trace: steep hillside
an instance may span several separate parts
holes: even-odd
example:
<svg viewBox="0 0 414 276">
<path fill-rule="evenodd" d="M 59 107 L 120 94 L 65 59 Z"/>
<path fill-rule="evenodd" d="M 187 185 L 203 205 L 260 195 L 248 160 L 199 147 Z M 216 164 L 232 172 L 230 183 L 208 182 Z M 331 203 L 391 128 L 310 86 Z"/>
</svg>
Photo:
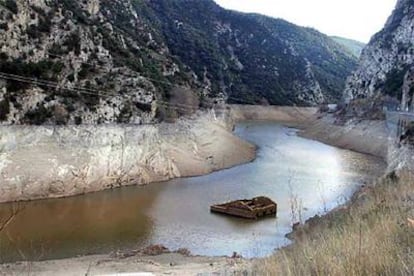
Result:
<svg viewBox="0 0 414 276">
<path fill-rule="evenodd" d="M 210 88 L 213 94 L 221 93 L 230 96 L 230 102 L 244 102 L 257 103 L 263 100 L 273 104 L 314 104 L 338 99 L 338 93 L 343 87 L 343 78 L 348 74 L 355 64 L 354 58 L 347 55 L 343 49 L 326 36 L 314 30 L 299 27 L 282 20 L 270 18 L 253 14 L 246 14 L 225 10 L 208 0 L 201 1 L 187 0 L 159 0 L 147 2 L 154 12 L 149 19 L 156 19 L 168 46 L 173 54 L 179 56 L 181 60 L 192 68 L 198 76 L 204 76 L 205 84 L 211 84 Z M 185 9 L 180 8 L 185 4 Z"/>
<path fill-rule="evenodd" d="M 341 37 L 333 36 L 331 38 L 339 44 L 346 48 L 351 53 L 356 57 L 359 58 L 361 54 L 363 49 L 366 45 L 367 44 L 354 40 Z"/>
<path fill-rule="evenodd" d="M 414 74 L 413 66 L 414 58 L 414 0 L 399 0 L 394 11 L 387 21 L 383 29 L 372 37 L 371 41 L 363 51 L 360 60 L 359 68 L 348 79 L 344 95 L 345 103 L 351 103 L 351 108 L 347 110 L 353 115 L 369 117 L 373 115 L 376 116 L 382 108 L 382 103 L 384 99 L 396 101 L 401 101 L 405 93 L 404 99 L 403 109 L 408 109 L 409 104 L 414 104 L 409 95 L 413 93 L 412 86 Z"/>
<path fill-rule="evenodd" d="M 170 92 L 180 86 L 172 86 L 167 82 L 171 76 L 175 84 L 190 88 L 194 86 L 191 81 L 192 77 L 189 70 L 183 69 L 183 65 L 168 54 L 168 49 L 162 40 L 153 35 L 152 27 L 144 23 L 131 1 L 109 1 L 101 0 L 80 1 L 58 0 L 49 1 L 43 0 L 18 1 L 1 0 L 0 11 L 0 78 L 0 92 L 0 119 L 9 123 L 98 123 L 102 122 L 139 123 L 152 121 L 158 110 L 152 104 L 155 99 L 167 99 Z"/>
<path fill-rule="evenodd" d="M 88 0 L 81 1 L 62 0 L 0 0 L 0 121 L 4 123 L 54 124 L 81 123 L 145 123 L 177 116 L 207 104 L 219 101 L 246 103 L 256 103 L 313 105 L 326 101 L 333 101 L 339 99 L 345 78 L 355 66 L 355 59 L 329 38 L 314 30 L 299 27 L 282 20 L 224 10 L 211 0 Z"/>
</svg>

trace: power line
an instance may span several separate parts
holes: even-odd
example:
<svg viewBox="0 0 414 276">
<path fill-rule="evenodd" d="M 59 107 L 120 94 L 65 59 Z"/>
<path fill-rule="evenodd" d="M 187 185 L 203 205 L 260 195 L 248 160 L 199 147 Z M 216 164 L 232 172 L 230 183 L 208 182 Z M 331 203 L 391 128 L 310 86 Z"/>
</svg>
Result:
<svg viewBox="0 0 414 276">
<path fill-rule="evenodd" d="M 113 94 L 103 93 L 99 90 L 94 89 L 90 88 L 73 86 L 71 87 L 64 86 L 58 83 L 59 82 L 54 82 L 42 79 L 26 77 L 26 76 L 11 74 L 0 72 L 0 78 L 37 85 L 50 87 L 52 88 L 64 90 L 81 93 L 82 94 L 93 95 L 101 97 L 115 97 L 120 95 L 115 93 Z M 194 108 L 194 105 L 187 104 L 173 103 L 168 102 L 155 99 L 156 103 L 169 105 L 186 108 L 189 107 L 192 109 Z M 249 104 L 255 104 L 254 102 L 250 102 L 244 101 L 234 97 L 229 97 L 226 99 L 234 100 L 240 103 Z M 300 109 L 293 105 L 292 107 L 296 109 L 296 111 L 301 113 Z M 292 101 L 288 100 L 289 101 L 292 103 Z"/>
<path fill-rule="evenodd" d="M 118 95 L 116 94 L 111 94 L 103 93 L 99 90 L 91 88 L 83 87 L 72 86 L 70 87 L 64 86 L 56 82 L 51 81 L 37 78 L 32 78 L 20 75 L 6 73 L 0 71 L 0 76 L 1 78 L 24 82 L 33 84 L 47 86 L 53 88 L 65 90 L 73 91 L 85 94 L 113 97 Z M 253 104 L 253 102 L 249 102 L 238 99 L 234 97 L 228 97 L 228 99 L 233 99 L 239 102 L 247 104 Z M 175 105 L 182 106 L 186 107 L 186 104 L 175 103 Z M 166 103 L 170 103 L 165 101 L 164 101 Z"/>
<path fill-rule="evenodd" d="M 59 89 L 67 90 L 80 93 L 83 94 L 99 96 L 111 97 L 115 97 L 116 95 L 103 94 L 99 94 L 88 92 L 83 91 L 76 89 L 68 88 L 54 85 L 37 81 L 34 81 L 16 78 L 17 77 L 11 77 L 3 76 L 1 72 L 0 74 L 0 78 L 31 84 L 40 85 L 49 87 Z M 193 111 L 198 108 L 193 106 L 189 106 L 189 104 L 187 108 L 185 105 L 180 104 L 180 106 L 176 106 L 178 105 L 162 101 L 159 101 L 155 100 L 156 105 L 166 107 L 170 109 L 178 110 L 186 112 L 191 111 Z M 152 103 L 148 103 L 149 105 Z"/>
<path fill-rule="evenodd" d="M 66 87 L 59 84 L 59 83 L 46 80 L 27 77 L 19 75 L 11 74 L 0 72 L 0 78 L 20 82 L 36 85 L 45 86 L 57 89 L 70 91 L 75 92 L 82 94 L 92 95 L 100 97 L 115 97 L 120 95 L 114 94 L 102 93 L 95 89 L 79 87 L 75 86 L 71 87 Z M 163 101 L 155 100 L 155 104 L 159 107 L 163 107 L 174 110 L 178 111 L 187 112 L 193 112 L 198 110 L 198 106 L 188 104 L 172 103 Z M 298 114 L 303 116 L 301 117 L 308 119 L 312 117 L 305 115 L 297 106 L 293 106 L 297 113 Z M 213 110 L 220 111 L 227 110 L 227 108 L 220 105 L 213 106 Z M 239 102 L 243 102 L 247 104 L 252 104 L 252 102 L 240 101 L 242 100 L 232 97 L 227 98 L 229 99 L 233 99 Z M 145 104 L 152 105 L 152 103 L 142 103 Z"/>
<path fill-rule="evenodd" d="M 26 77 L 24 76 L 11 74 L 0 72 L 0 78 L 15 81 L 41 86 L 45 86 L 57 89 L 70 91 L 75 92 L 82 94 L 91 95 L 101 97 L 108 97 L 112 98 L 118 96 L 120 96 L 116 94 L 112 94 L 102 93 L 95 89 L 80 87 L 72 86 L 74 87 L 67 87 L 63 86 L 58 83 L 40 79 Z M 166 108 L 178 111 L 187 112 L 193 112 L 198 109 L 193 105 L 176 103 L 172 103 L 158 100 L 155 100 L 155 104 L 158 106 L 166 107 Z M 302 115 L 303 118 L 309 119 L 310 117 L 303 114 L 301 110 L 297 107 L 293 106 L 299 115 Z M 252 104 L 252 102 L 240 101 L 242 100 L 232 97 L 227 98 L 229 99 L 233 99 L 238 101 L 239 103 Z M 214 106 L 214 110 L 219 111 L 226 108 Z M 142 103 L 150 105 L 153 103 Z"/>
<path fill-rule="evenodd" d="M 84 94 L 103 96 L 109 96 L 113 97 L 115 95 L 107 95 L 97 90 L 87 88 L 71 87 L 63 86 L 56 82 L 49 81 L 35 78 L 31 78 L 19 75 L 10 74 L 2 72 L 0 72 L 0 78 L 20 82 L 37 85 L 40 86 L 45 86 L 57 89 L 72 91 L 77 92 Z"/>
<path fill-rule="evenodd" d="M 102 97 L 115 97 L 120 95 L 114 94 L 103 93 L 95 89 L 72 86 L 74 87 L 68 87 L 60 85 L 59 83 L 41 79 L 31 78 L 19 75 L 11 74 L 0 72 L 0 78 L 24 83 L 31 84 L 39 86 L 47 86 L 47 87 L 75 92 L 82 94 L 92 95 Z M 197 109 L 194 105 L 187 104 L 173 103 L 168 102 L 159 100 L 155 100 L 155 104 L 175 109 L 179 109 L 187 111 Z M 143 103 L 146 104 L 152 104 L 150 103 Z"/>
<path fill-rule="evenodd" d="M 85 92 L 98 92 L 98 96 L 106 96 L 99 91 L 93 89 L 87 88 L 71 87 L 73 88 L 63 87 L 56 83 L 51 84 L 47 81 L 34 79 L 36 80 L 33 81 L 48 82 L 48 84 L 39 83 L 36 85 L 41 85 L 48 86 L 54 88 L 65 89 L 63 90 L 73 91 L 85 94 L 89 94 Z M 105 21 L 111 25 L 111 27 L 119 31 L 121 36 L 127 36 L 132 37 L 138 34 L 130 29 L 125 29 L 117 26 L 115 22 L 111 21 L 108 17 Z M 145 76 L 139 76 L 141 77 L 150 80 L 154 82 L 165 84 L 172 86 L 178 86 L 172 82 L 164 81 Z M 227 97 L 226 101 L 232 99 L 242 104 L 257 104 L 253 101 L 244 101 L 237 98 L 231 97 Z M 107 70 L 111 70 L 107 67 L 102 65 L 96 64 L 91 63 L 80 60 L 80 63 L 88 65 L 94 67 L 103 68 Z M 47 55 L 59 58 L 62 60 L 69 56 L 64 56 L 53 53 L 46 51 Z M 177 103 L 173 105 L 186 107 L 187 105 Z M 294 101 L 287 99 L 288 102 L 294 106 Z M 76 58 L 81 59 L 83 58 L 75 54 Z M 116 95 L 111 95 L 108 97 L 113 97 Z M 82 89 L 82 92 L 78 91 Z M 185 24 L 183 27 L 186 28 Z M 199 83 L 194 83 L 197 85 Z M 93 93 L 89 95 L 94 95 Z M 150 30 L 151 32 L 154 30 Z M 171 103 L 165 102 L 169 104 Z"/>
</svg>

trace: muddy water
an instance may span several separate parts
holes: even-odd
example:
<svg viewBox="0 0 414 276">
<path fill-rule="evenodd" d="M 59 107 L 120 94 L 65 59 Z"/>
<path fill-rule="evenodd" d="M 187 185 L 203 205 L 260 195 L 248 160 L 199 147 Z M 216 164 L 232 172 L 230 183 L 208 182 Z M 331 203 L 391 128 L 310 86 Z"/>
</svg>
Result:
<svg viewBox="0 0 414 276">
<path fill-rule="evenodd" d="M 290 242 L 283 236 L 291 229 L 292 222 L 325 212 L 344 202 L 362 183 L 370 181 L 381 173 L 385 165 L 377 158 L 331 147 L 318 142 L 297 137 L 295 130 L 273 123 L 246 122 L 235 128 L 238 135 L 259 146 L 257 159 L 251 163 L 205 176 L 152 184 L 144 187 L 130 187 L 64 199 L 39 201 L 23 204 L 24 208 L 0 236 L 0 262 L 25 259 L 30 260 L 71 257 L 84 254 L 105 253 L 120 249 L 137 248 L 156 243 L 160 243 L 172 249 L 187 248 L 196 254 L 211 255 L 228 255 L 236 251 L 247 257 L 262 256 L 269 254 L 275 249 Z M 209 213 L 209 205 L 241 198 L 250 198 L 259 195 L 266 195 L 278 202 L 278 217 L 254 221 L 249 221 Z M 4 204 L 0 206 L 0 218 L 5 219 L 15 205 Z"/>
</svg>

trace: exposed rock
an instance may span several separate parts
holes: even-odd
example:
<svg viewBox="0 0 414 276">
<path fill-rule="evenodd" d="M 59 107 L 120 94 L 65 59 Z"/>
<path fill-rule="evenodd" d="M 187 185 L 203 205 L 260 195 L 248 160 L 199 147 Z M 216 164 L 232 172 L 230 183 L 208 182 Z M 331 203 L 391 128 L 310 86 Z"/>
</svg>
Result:
<svg viewBox="0 0 414 276">
<path fill-rule="evenodd" d="M 398 0 L 396 7 L 392 14 L 381 31 L 373 36 L 367 47 L 362 52 L 358 69 L 348 78 L 344 95 L 344 101 L 348 104 L 356 100 L 361 100 L 361 103 L 368 109 L 382 110 L 382 99 L 384 94 L 404 101 L 402 106 L 405 110 L 408 106 L 408 99 L 412 97 L 413 92 L 410 71 L 414 61 L 414 2 L 411 0 Z M 373 101 L 378 103 L 372 106 Z"/>
<path fill-rule="evenodd" d="M 99 0 L 77 1 L 56 0 L 52 1 L 34 0 L 28 1 L 16 0 L 19 12 L 15 14 L 6 6 L 0 3 L 0 69 L 1 75 L 0 98 L 8 102 L 9 112 L 1 117 L 0 123 L 7 124 L 27 123 L 31 124 L 82 123 L 86 124 L 107 123 L 145 123 L 154 122 L 157 108 L 153 103 L 166 100 L 162 81 L 167 81 L 164 76 L 172 76 L 178 82 L 186 83 L 187 87 L 194 88 L 193 92 L 197 97 L 197 91 L 180 69 L 183 65 L 174 61 L 170 55 L 166 54 L 159 58 L 154 58 L 167 50 L 162 41 L 148 38 L 153 31 L 137 13 L 137 7 L 130 1 L 103 1 Z M 56 112 L 55 105 L 68 113 L 62 118 L 61 112 Z M 170 64 L 167 69 L 164 64 Z"/>
<path fill-rule="evenodd" d="M 169 116 L 176 118 L 176 107 L 177 91 L 184 91 L 184 98 L 191 99 L 190 108 L 180 113 L 187 114 L 193 112 L 195 102 L 203 106 L 225 102 L 315 105 L 322 102 L 338 100 L 344 85 L 344 80 L 356 64 L 356 59 L 328 37 L 312 29 L 299 27 L 282 20 L 224 10 L 211 0 L 156 0 L 152 1 L 136 0 L 90 0 L 80 1 L 58 0 L 0 1 L 0 100 L 4 108 L 0 115 L 0 124 L 47 124 L 146 123 L 157 122 Z M 67 111 L 65 116 L 55 110 L 56 105 Z"/>
<path fill-rule="evenodd" d="M 411 110 L 414 110 L 414 95 L 411 90 L 414 86 L 414 68 L 412 67 L 410 68 L 409 68 L 405 74 L 403 82 L 402 90 L 401 109 L 402 110 L 406 111 L 410 110 L 409 105 L 411 102 Z"/>
<path fill-rule="evenodd" d="M 0 126 L 0 202 L 46 198 L 62 197 L 130 185 L 143 184 L 167 180 L 173 178 L 206 174 L 219 169 L 227 168 L 255 159 L 255 147 L 230 133 L 231 126 L 226 121 L 225 116 L 208 113 L 193 119 L 182 119 L 175 124 L 167 124 L 135 126 L 99 126 L 95 125 L 71 126 Z M 53 112 L 59 112 L 63 119 L 65 111 L 59 107 L 54 107 Z"/>
<path fill-rule="evenodd" d="M 163 254 L 168 253 L 170 253 L 170 250 L 166 247 L 162 245 L 150 245 L 142 250 L 142 253 L 146 255 L 154 256 Z"/>
</svg>

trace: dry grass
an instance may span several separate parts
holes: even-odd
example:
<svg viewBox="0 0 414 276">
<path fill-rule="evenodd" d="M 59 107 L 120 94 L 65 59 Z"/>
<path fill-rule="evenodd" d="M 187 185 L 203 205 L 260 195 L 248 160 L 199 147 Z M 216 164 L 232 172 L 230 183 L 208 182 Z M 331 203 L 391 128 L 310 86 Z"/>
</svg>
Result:
<svg viewBox="0 0 414 276">
<path fill-rule="evenodd" d="M 315 220 L 295 233 L 296 242 L 291 246 L 284 249 L 269 258 L 257 262 L 256 267 L 258 275 L 414 275 L 414 225 L 410 219 L 414 219 L 414 178 L 407 173 L 402 173 L 398 178 L 389 176 L 380 180 L 371 188 L 366 188 L 355 196 L 351 204 L 347 207 L 332 213 L 326 217 Z"/>
</svg>

